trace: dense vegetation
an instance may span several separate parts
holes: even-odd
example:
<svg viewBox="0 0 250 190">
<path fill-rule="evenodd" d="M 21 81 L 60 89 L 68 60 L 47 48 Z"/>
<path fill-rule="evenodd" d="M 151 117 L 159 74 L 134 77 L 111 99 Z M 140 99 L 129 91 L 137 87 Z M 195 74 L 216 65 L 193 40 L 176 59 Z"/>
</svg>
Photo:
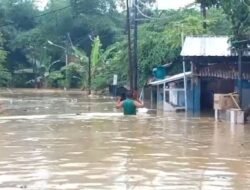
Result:
<svg viewBox="0 0 250 190">
<path fill-rule="evenodd" d="M 33 87 L 38 85 L 42 87 L 59 87 L 86 88 L 89 72 L 88 68 L 89 60 L 91 61 L 92 88 L 101 89 L 111 83 L 113 74 L 118 74 L 120 83 L 126 84 L 128 76 L 127 70 L 128 66 L 126 19 L 126 11 L 122 11 L 125 5 L 123 0 L 51 0 L 44 11 L 39 10 L 32 0 L 0 0 L 0 85 L 15 87 Z M 158 11 L 153 8 L 153 0 L 141 0 L 138 7 L 140 20 L 138 45 L 140 82 L 144 84 L 153 67 L 168 63 L 173 63 L 169 69 L 170 73 L 180 72 L 181 67 L 180 50 L 183 36 L 192 35 L 230 35 L 235 42 L 249 39 L 250 35 L 249 0 L 197 0 L 197 4 L 201 6 L 201 14 L 199 7 L 189 8 L 178 10 Z M 242 46 L 246 46 L 249 41 L 245 41 Z M 68 55 L 68 65 L 64 54 Z M 61 46 L 56 48 L 52 43 Z"/>
</svg>

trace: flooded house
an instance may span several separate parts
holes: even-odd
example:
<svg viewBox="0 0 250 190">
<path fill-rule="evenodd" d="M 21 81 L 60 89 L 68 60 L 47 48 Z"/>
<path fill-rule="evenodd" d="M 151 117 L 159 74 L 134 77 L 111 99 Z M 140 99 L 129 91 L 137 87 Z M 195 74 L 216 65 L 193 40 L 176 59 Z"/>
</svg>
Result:
<svg viewBox="0 0 250 190">
<path fill-rule="evenodd" d="M 163 79 L 153 81 L 150 83 L 152 91 L 151 97 L 151 101 L 157 102 L 156 103 L 156 105 L 157 109 L 161 109 L 164 111 L 181 111 L 186 109 L 185 96 L 185 88 L 184 77 L 187 77 L 188 81 L 190 81 L 192 72 L 184 72 L 186 73 L 182 73 L 167 77 Z M 156 96 L 153 96 L 153 92 L 156 92 Z"/>
<path fill-rule="evenodd" d="M 174 76 L 164 78 L 164 79 L 154 81 L 149 83 L 157 89 L 157 100 L 158 108 L 167 111 L 176 110 L 184 108 L 186 111 L 194 113 L 208 112 L 213 113 L 214 107 L 214 94 L 225 94 L 239 92 L 242 88 L 241 99 L 241 103 L 243 110 L 250 104 L 250 100 L 248 97 L 250 94 L 250 58 L 247 53 L 243 54 L 241 62 L 242 75 L 239 74 L 239 57 L 232 47 L 229 37 L 225 36 L 216 37 L 204 36 L 199 37 L 186 37 L 182 48 L 181 55 L 183 58 L 183 72 Z M 186 69 L 188 65 L 192 69 L 187 72 Z"/>
</svg>

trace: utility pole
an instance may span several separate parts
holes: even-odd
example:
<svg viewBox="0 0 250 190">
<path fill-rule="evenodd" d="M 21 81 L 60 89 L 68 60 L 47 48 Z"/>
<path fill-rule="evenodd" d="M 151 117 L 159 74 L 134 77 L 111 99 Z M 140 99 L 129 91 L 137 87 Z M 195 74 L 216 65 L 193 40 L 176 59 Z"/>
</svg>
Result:
<svg viewBox="0 0 250 190">
<path fill-rule="evenodd" d="M 238 74 L 239 72 L 238 81 L 238 85 L 239 101 L 241 109 L 242 107 L 242 94 L 243 96 L 242 89 L 242 77 L 243 79 L 242 72 L 242 58 L 243 52 L 241 48 L 241 46 L 238 51 Z"/>
<path fill-rule="evenodd" d="M 66 84 L 64 90 L 68 90 L 66 89 L 70 88 L 70 86 L 69 81 L 70 83 L 69 76 L 68 68 L 69 70 L 68 65 L 69 60 L 68 53 L 68 43 L 67 46 L 65 50 L 65 62 L 66 68 L 65 72 L 66 76 Z"/>
<path fill-rule="evenodd" d="M 66 69 L 65 71 L 66 79 L 65 79 L 66 81 L 64 85 L 64 90 L 67 90 L 68 85 L 67 87 L 68 79 L 68 70 L 67 72 L 68 64 L 68 43 L 66 47 L 64 47 L 60 45 L 54 43 L 49 40 L 47 41 L 48 43 L 49 44 L 53 46 L 57 47 L 61 49 L 63 49 L 63 50 L 65 54 L 65 65 Z"/>
<path fill-rule="evenodd" d="M 207 16 L 206 4 L 205 0 L 201 0 L 201 13 L 203 17 L 203 28 L 206 32 L 207 28 L 207 22 L 206 24 L 207 20 L 206 22 Z"/>
<path fill-rule="evenodd" d="M 92 79 L 91 73 L 92 75 L 91 71 L 92 73 L 92 67 L 91 69 L 92 65 L 92 58 L 91 60 L 92 49 L 90 48 L 89 56 L 89 60 L 88 73 L 88 95 L 91 95 L 91 85 L 92 87 L 91 83 Z M 88 37 L 92 45 L 93 42 L 94 44 L 94 40 L 91 34 L 89 34 Z"/>
<path fill-rule="evenodd" d="M 88 73 L 88 95 L 91 95 L 91 54 L 90 52 L 89 59 Z"/>
<path fill-rule="evenodd" d="M 35 77 L 35 82 L 34 80 L 35 84 L 35 88 L 37 89 L 38 88 L 38 84 L 37 77 L 38 79 L 37 70 L 36 59 L 34 54 L 33 52 L 32 58 L 33 66 L 33 70 Z"/>
<path fill-rule="evenodd" d="M 134 58 L 133 56 L 134 60 L 133 59 L 134 67 L 134 90 L 137 91 L 138 89 L 138 43 L 137 45 L 138 39 L 138 0 L 134 0 Z"/>
<path fill-rule="evenodd" d="M 128 40 L 128 55 L 129 67 L 128 71 L 130 86 L 130 90 L 133 90 L 134 89 L 133 82 L 133 69 L 132 56 L 131 39 L 131 28 L 130 15 L 130 11 L 129 0 L 126 0 L 127 16 L 127 24 Z"/>
</svg>

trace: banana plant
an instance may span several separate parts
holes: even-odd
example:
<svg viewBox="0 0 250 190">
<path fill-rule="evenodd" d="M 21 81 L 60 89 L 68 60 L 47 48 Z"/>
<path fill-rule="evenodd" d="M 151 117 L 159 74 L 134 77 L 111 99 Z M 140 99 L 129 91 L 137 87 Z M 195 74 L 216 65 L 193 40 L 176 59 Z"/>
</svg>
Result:
<svg viewBox="0 0 250 190">
<path fill-rule="evenodd" d="M 98 67 L 102 61 L 102 56 L 101 45 L 102 47 L 101 42 L 99 36 L 97 36 L 93 41 L 91 53 L 91 64 L 92 76 L 95 76 L 97 71 Z"/>
<path fill-rule="evenodd" d="M 11 76 L 8 70 L 4 67 L 3 63 L 7 62 L 6 61 L 7 55 L 7 51 L 4 50 L 2 46 L 3 46 L 4 40 L 1 33 L 0 34 L 0 86 L 4 86 L 7 85 L 8 82 L 11 78 Z"/>
<path fill-rule="evenodd" d="M 74 57 L 73 61 L 71 61 L 69 65 L 64 69 L 67 69 L 69 72 L 71 76 L 70 75 L 71 80 L 72 78 L 76 79 L 80 81 L 82 85 L 82 89 L 84 89 L 87 85 L 87 76 L 89 59 L 84 51 L 79 48 L 76 47 L 72 45 L 73 54 L 72 57 Z"/>
</svg>

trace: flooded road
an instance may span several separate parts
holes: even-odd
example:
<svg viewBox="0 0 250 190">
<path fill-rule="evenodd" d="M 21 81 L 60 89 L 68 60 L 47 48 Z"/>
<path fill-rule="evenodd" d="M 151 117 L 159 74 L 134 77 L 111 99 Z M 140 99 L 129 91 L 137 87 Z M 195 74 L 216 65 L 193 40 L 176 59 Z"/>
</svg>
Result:
<svg viewBox="0 0 250 190">
<path fill-rule="evenodd" d="M 110 99 L 87 98 L 80 95 L 69 95 L 63 94 L 49 95 L 41 94 L 31 95 L 20 94 L 4 96 L 2 102 L 5 109 L 0 116 L 0 189 L 7 190 L 25 189 L 34 190 L 146 190 L 250 190 L 250 126 L 233 126 L 223 123 L 215 123 L 212 118 L 186 118 L 181 114 L 168 114 L 140 115 L 133 117 L 125 117 L 114 109 L 114 102 Z"/>
</svg>

